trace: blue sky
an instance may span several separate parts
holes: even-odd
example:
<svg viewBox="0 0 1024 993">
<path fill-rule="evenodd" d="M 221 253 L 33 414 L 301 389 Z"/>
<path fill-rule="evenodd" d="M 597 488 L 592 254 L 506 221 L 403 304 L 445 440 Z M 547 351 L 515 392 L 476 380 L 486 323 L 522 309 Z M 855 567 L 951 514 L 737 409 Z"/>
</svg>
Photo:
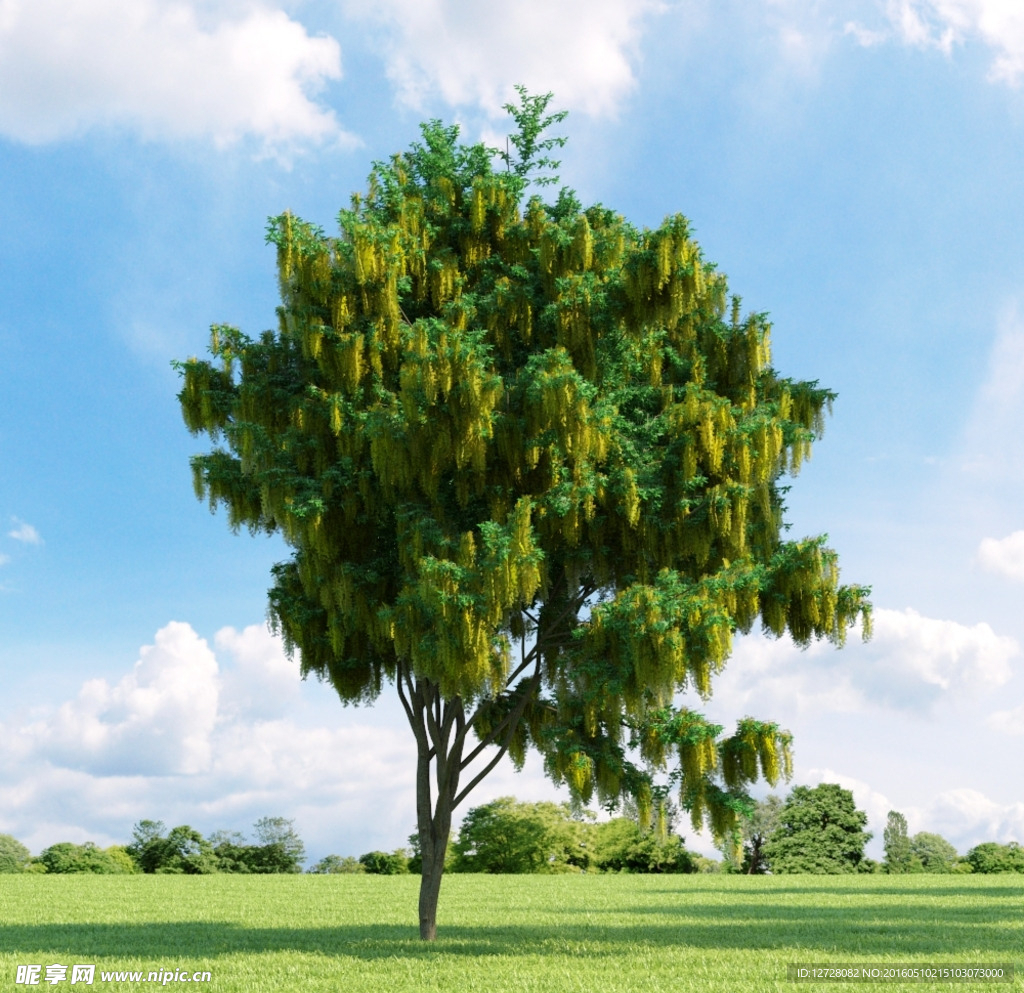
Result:
<svg viewBox="0 0 1024 993">
<path fill-rule="evenodd" d="M 840 394 L 824 436 L 789 494 L 792 535 L 828 533 L 847 580 L 873 586 L 877 633 L 871 643 L 800 650 L 756 635 L 740 641 L 706 711 L 727 724 L 746 713 L 778 719 L 795 734 L 796 783 L 842 782 L 869 813 L 877 857 L 887 810 L 903 810 L 912 830 L 940 831 L 963 850 L 981 840 L 1024 841 L 1024 439 L 1024 14 L 1016 0 L 674 0 L 512 0 L 494 7 L 461 0 L 0 0 L 0 353 L 3 401 L 0 420 L 0 826 L 37 850 L 59 840 L 124 841 L 138 818 L 243 831 L 264 814 L 292 817 L 314 855 L 401 845 L 413 827 L 413 744 L 395 703 L 345 710 L 322 685 L 304 684 L 263 625 L 270 565 L 288 554 L 280 540 L 235 535 L 193 498 L 187 458 L 203 447 L 181 424 L 171 360 L 204 353 L 210 323 L 228 322 L 254 334 L 275 324 L 276 284 L 265 219 L 287 208 L 329 229 L 375 160 L 407 146 L 426 117 L 460 121 L 467 139 L 498 143 L 507 130 L 501 107 L 519 81 L 570 111 L 561 177 L 587 202 L 600 201 L 643 225 L 680 210 L 748 308 L 772 314 L 775 365 L 788 376 L 817 379 Z M 476 796 L 554 797 L 535 763 L 521 774 L 499 769 Z"/>
</svg>

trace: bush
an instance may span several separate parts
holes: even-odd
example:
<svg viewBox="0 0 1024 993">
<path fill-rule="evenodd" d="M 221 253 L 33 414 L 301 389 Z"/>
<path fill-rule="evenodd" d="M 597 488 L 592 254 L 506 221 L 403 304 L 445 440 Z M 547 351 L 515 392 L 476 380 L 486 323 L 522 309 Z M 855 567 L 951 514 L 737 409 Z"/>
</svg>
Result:
<svg viewBox="0 0 1024 993">
<path fill-rule="evenodd" d="M 22 873 L 26 868 L 32 858 L 28 848 L 12 836 L 7 834 L 0 834 L 0 874 Z"/>
<path fill-rule="evenodd" d="M 1005 845 L 989 842 L 974 847 L 966 854 L 966 861 L 971 865 L 973 872 L 990 874 L 999 873 L 1024 873 L 1024 851 L 1016 841 Z"/>
<path fill-rule="evenodd" d="M 673 834 L 660 839 L 654 832 L 643 832 L 633 819 L 620 817 L 594 825 L 588 833 L 592 839 L 589 866 L 602 871 L 645 873 L 693 873 L 697 871 L 696 856 L 686 850 L 680 837 Z"/>
<path fill-rule="evenodd" d="M 332 854 L 326 856 L 307 870 L 308 873 L 317 874 L 360 874 L 366 872 L 366 867 L 356 858 L 352 856 L 340 856 Z"/>
<path fill-rule="evenodd" d="M 105 874 L 122 874 L 135 871 L 131 859 L 126 857 L 122 851 L 104 851 L 90 841 L 80 845 L 68 842 L 61 842 L 44 849 L 35 861 L 45 867 L 46 873 L 67 874 L 82 873 Z"/>
<path fill-rule="evenodd" d="M 409 872 L 408 865 L 408 854 L 405 849 L 398 849 L 391 853 L 379 851 L 374 851 L 361 855 L 358 860 L 364 868 L 367 873 L 386 875 L 406 874 Z"/>
</svg>

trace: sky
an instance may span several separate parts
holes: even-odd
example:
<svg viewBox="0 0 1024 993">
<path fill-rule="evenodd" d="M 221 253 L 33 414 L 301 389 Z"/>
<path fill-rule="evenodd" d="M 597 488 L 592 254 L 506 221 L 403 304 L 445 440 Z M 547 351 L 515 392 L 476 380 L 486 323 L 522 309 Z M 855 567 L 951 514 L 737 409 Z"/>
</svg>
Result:
<svg viewBox="0 0 1024 993">
<path fill-rule="evenodd" d="M 681 211 L 746 308 L 771 314 L 774 365 L 787 377 L 817 380 L 839 394 L 824 434 L 788 494 L 790 536 L 828 534 L 846 581 L 873 587 L 874 638 L 805 649 L 755 633 L 740 640 L 703 711 L 727 727 L 746 714 L 777 721 L 794 735 L 794 785 L 836 782 L 852 791 L 875 836 L 867 852 L 879 859 L 887 811 L 903 811 L 911 831 L 937 831 L 963 851 L 982 841 L 1024 840 L 1024 9 L 1016 0 L 624 0 L 164 0 L 0 0 L 0 827 L 36 851 L 61 840 L 125 843 L 138 819 L 246 832 L 260 816 L 291 817 L 312 858 L 403 846 L 414 825 L 414 744 L 397 702 L 387 691 L 373 708 L 344 708 L 326 685 L 302 680 L 264 624 L 271 565 L 289 556 L 280 538 L 236 535 L 193 496 L 188 458 L 205 447 L 183 427 L 172 360 L 205 354 L 211 323 L 231 323 L 254 335 L 277 324 L 274 250 L 264 242 L 267 218 L 289 209 L 329 231 L 375 161 L 407 147 L 426 118 L 459 122 L 468 141 L 502 142 L 514 83 L 555 94 L 552 109 L 568 109 L 561 177 L 587 203 L 601 202 L 642 226 Z M 564 799 L 532 760 L 520 774 L 502 765 L 466 801 Z M 681 826 L 691 848 L 712 854 L 711 839 Z"/>
</svg>

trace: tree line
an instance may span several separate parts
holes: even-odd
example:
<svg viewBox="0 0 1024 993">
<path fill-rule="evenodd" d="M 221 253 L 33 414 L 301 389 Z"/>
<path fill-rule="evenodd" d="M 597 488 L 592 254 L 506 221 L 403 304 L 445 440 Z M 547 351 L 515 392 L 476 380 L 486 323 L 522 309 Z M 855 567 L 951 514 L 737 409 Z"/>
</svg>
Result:
<svg viewBox="0 0 1024 993">
<path fill-rule="evenodd" d="M 217 873 L 268 874 L 301 872 L 306 857 L 304 844 L 294 828 L 293 821 L 280 817 L 263 817 L 254 824 L 255 841 L 251 843 L 239 832 L 218 831 L 206 837 L 188 825 L 180 825 L 167 831 L 162 821 L 142 820 L 134 826 L 132 840 L 127 844 L 101 848 L 92 842 L 83 843 L 61 842 L 49 846 L 34 858 L 26 846 L 10 835 L 0 833 L 0 872 L 121 874 L 130 873 L 174 874 L 208 874 Z"/>
<path fill-rule="evenodd" d="M 735 835 L 721 844 L 722 860 L 709 859 L 686 848 L 684 838 L 673 832 L 679 809 L 667 803 L 662 824 L 653 829 L 642 829 L 636 810 L 625 806 L 623 815 L 599 822 L 592 811 L 565 803 L 520 801 L 507 796 L 468 810 L 446 855 L 444 872 L 501 874 L 603 872 L 671 874 L 709 872 L 758 874 L 943 873 L 1024 873 L 1024 848 L 1018 842 L 977 844 L 962 856 L 943 836 L 926 831 L 909 836 L 905 816 L 890 810 L 884 834 L 885 858 L 881 863 L 865 856 L 867 814 L 856 807 L 851 791 L 827 782 L 815 787 L 796 786 L 785 799 L 772 794 L 748 808 Z M 57 843 L 33 858 L 27 848 L 10 835 L 0 835 L 0 872 L 205 874 L 216 873 L 268 874 L 301 872 L 306 850 L 290 819 L 266 816 L 254 824 L 255 841 L 250 843 L 238 832 L 217 831 L 207 837 L 185 824 L 167 831 L 161 821 L 143 820 L 135 825 L 130 844 L 102 849 L 92 843 Z M 376 875 L 421 874 L 423 865 L 418 833 L 411 834 L 408 847 L 353 856 L 327 855 L 305 871 L 315 874 L 367 873 Z"/>
</svg>

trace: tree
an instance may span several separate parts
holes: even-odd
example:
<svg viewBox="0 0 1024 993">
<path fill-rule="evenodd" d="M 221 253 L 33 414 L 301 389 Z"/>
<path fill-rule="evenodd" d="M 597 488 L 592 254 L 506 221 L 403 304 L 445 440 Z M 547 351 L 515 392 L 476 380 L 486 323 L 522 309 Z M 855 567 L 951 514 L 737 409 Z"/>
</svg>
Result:
<svg viewBox="0 0 1024 993">
<path fill-rule="evenodd" d="M 304 844 L 295 830 L 293 821 L 282 817 L 264 817 L 255 823 L 254 832 L 262 850 L 258 863 L 260 868 L 254 868 L 253 871 L 297 873 L 302 871 L 301 867 L 306 858 Z"/>
<path fill-rule="evenodd" d="M 986 842 L 973 847 L 967 854 L 965 859 L 975 873 L 1024 873 L 1024 850 L 1016 841 L 1004 845 L 993 842 Z"/>
<path fill-rule="evenodd" d="M 924 873 L 943 874 L 955 872 L 959 857 L 955 847 L 940 835 L 927 832 L 919 832 L 911 838 L 909 844 L 911 856 L 919 862 Z"/>
<path fill-rule="evenodd" d="M 863 831 L 868 816 L 856 808 L 851 792 L 835 784 L 824 783 L 812 789 L 802 786 L 795 787 L 786 799 L 779 816 L 779 825 L 764 846 L 765 856 L 776 874 L 797 873 L 841 874 L 859 872 L 865 847 L 872 834 Z"/>
<path fill-rule="evenodd" d="M 459 144 L 459 128 L 431 120 L 407 152 L 374 165 L 366 192 L 339 214 L 339 238 L 286 212 L 270 221 L 268 239 L 276 246 L 281 297 L 278 328 L 254 338 L 223 324 L 211 329 L 211 361 L 180 362 L 182 413 L 190 431 L 208 435 L 216 447 L 192 459 L 196 495 L 226 509 L 231 528 L 281 534 L 295 553 L 273 569 L 268 615 L 302 670 L 330 682 L 346 703 L 369 704 L 390 684 L 398 695 L 417 744 L 417 825 L 421 850 L 420 934 L 431 940 L 453 812 L 506 753 L 519 766 L 530 746 L 542 753 L 548 775 L 581 803 L 635 797 L 644 819 L 674 790 L 694 823 L 725 836 L 750 805 L 746 787 L 762 775 L 771 785 L 789 773 L 789 736 L 774 723 L 745 718 L 729 736 L 694 710 L 673 708 L 675 694 L 688 686 L 707 698 L 734 639 L 755 625 L 804 645 L 819 637 L 840 644 L 858 616 L 869 631 L 868 589 L 839 585 L 836 557 L 821 538 L 783 541 L 785 477 L 800 470 L 835 395 L 817 384 L 783 378 L 771 366 L 767 316 L 743 313 L 721 274 L 704 259 L 684 217 L 672 215 L 656 230 L 639 229 L 600 204 L 585 209 L 566 187 L 551 204 L 525 193 L 538 157 L 562 142 L 540 136 L 562 116 L 544 115 L 550 98 L 521 91 L 506 169 L 495 169 L 489 149 Z"/>
<path fill-rule="evenodd" d="M 569 866 L 579 866 L 586 854 L 578 824 L 571 822 L 568 806 L 549 802 L 521 802 L 512 797 L 503 797 L 468 811 L 463 820 L 454 847 L 457 871 L 518 874 L 563 871 Z"/>
<path fill-rule="evenodd" d="M 45 867 L 47 873 L 68 874 L 88 873 L 95 874 L 121 874 L 134 871 L 126 862 L 122 850 L 103 850 L 90 841 L 80 845 L 69 842 L 62 842 L 50 846 L 42 851 L 36 861 Z"/>
<path fill-rule="evenodd" d="M 311 874 L 361 874 L 366 872 L 366 868 L 359 860 L 352 856 L 341 856 L 330 854 L 321 859 L 306 871 Z"/>
<path fill-rule="evenodd" d="M 764 851 L 766 844 L 779 825 L 783 802 L 777 795 L 769 794 L 765 799 L 756 803 L 751 813 L 743 818 L 741 829 L 743 840 L 743 859 L 740 871 L 750 874 L 765 874 L 772 870 Z"/>
<path fill-rule="evenodd" d="M 133 840 L 125 849 L 144 873 L 181 874 L 209 874 L 218 872 L 218 857 L 211 842 L 203 838 L 199 832 L 187 825 L 176 826 L 165 837 L 163 822 L 146 820 L 138 822 L 133 830 Z"/>
<path fill-rule="evenodd" d="M 31 858 L 30 850 L 10 834 L 0 834 L 0 874 L 20 873 L 24 871 Z"/>
<path fill-rule="evenodd" d="M 885 867 L 887 872 L 891 874 L 902 874 L 911 871 L 911 861 L 912 857 L 911 846 L 907 831 L 907 822 L 902 813 L 895 811 L 889 811 L 887 819 L 887 824 L 884 833 Z"/>
<path fill-rule="evenodd" d="M 657 831 L 644 831 L 632 818 L 618 817 L 591 826 L 590 834 L 593 840 L 589 865 L 601 871 L 666 874 L 673 873 L 692 873 L 697 871 L 696 856 L 685 849 L 683 839 L 673 833 L 661 837 Z"/>
<path fill-rule="evenodd" d="M 407 853 L 402 848 L 390 853 L 379 851 L 374 851 L 361 855 L 358 860 L 366 873 L 384 875 L 399 875 L 408 873 L 408 860 Z"/>
</svg>

